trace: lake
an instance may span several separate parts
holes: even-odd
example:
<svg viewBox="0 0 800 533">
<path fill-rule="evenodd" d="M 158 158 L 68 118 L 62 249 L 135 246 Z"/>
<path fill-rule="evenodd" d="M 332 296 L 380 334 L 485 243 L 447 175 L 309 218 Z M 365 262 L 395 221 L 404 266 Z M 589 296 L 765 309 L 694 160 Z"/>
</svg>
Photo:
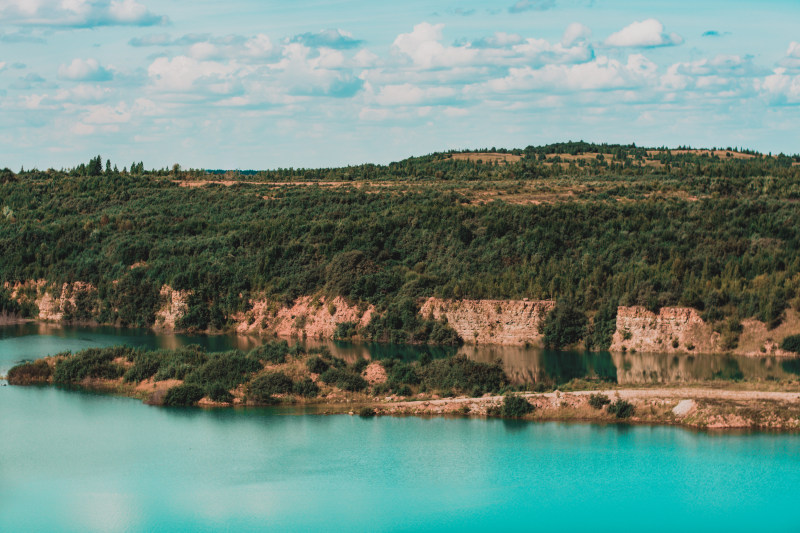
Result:
<svg viewBox="0 0 800 533">
<path fill-rule="evenodd" d="M 796 507 L 800 491 L 800 436 L 788 434 L 710 434 L 669 427 L 609 426 L 445 418 L 408 418 L 299 415 L 293 409 L 168 409 L 144 405 L 136 400 L 54 388 L 1 386 L 0 395 L 0 531 L 442 531 L 579 531 L 799 531 Z M 122 342 L 143 346 L 172 346 L 176 343 L 200 343 L 210 348 L 247 347 L 247 342 L 237 338 L 162 336 L 126 330 L 39 327 L 27 325 L 0 329 L 0 363 L 3 373 L 16 361 L 60 351 Z M 609 360 L 600 355 L 569 363 L 569 368 L 605 368 Z M 344 345 L 341 354 L 356 357 L 369 347 Z M 617 376 L 640 372 L 634 360 L 626 371 L 622 361 Z M 554 354 L 530 356 L 544 369 Z M 682 364 L 663 359 L 664 376 Z"/>
</svg>

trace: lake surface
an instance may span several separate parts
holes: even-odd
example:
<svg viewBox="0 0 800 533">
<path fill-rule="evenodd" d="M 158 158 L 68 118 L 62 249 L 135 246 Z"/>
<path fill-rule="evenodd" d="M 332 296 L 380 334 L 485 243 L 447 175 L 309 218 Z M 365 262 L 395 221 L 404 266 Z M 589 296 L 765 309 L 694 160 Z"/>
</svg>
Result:
<svg viewBox="0 0 800 533">
<path fill-rule="evenodd" d="M 709 434 L 668 427 L 639 427 L 520 422 L 476 419 L 362 418 L 347 416 L 290 415 L 297 411 L 273 409 L 170 409 L 147 406 L 135 400 L 53 388 L 0 386 L 0 531 L 442 531 L 755 531 L 800 531 L 800 436 L 769 434 Z M 7 327 L 0 336 L 0 365 L 70 349 L 126 342 L 147 347 L 166 343 L 218 343 L 219 349 L 240 345 L 232 338 L 168 338 L 120 330 L 11 331 Z M 357 352 L 365 347 L 345 346 L 344 351 Z"/>
</svg>

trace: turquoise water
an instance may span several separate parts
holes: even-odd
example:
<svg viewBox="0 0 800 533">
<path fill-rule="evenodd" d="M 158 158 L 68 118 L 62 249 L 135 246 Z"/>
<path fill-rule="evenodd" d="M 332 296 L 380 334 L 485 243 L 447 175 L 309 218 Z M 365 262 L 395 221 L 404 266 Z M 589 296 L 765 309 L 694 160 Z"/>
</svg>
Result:
<svg viewBox="0 0 800 533">
<path fill-rule="evenodd" d="M 135 400 L 53 388 L 0 387 L 0 531 L 458 531 L 800 531 L 800 435 L 698 433 L 670 427 L 639 427 L 528 423 L 480 419 L 362 418 L 347 416 L 293 415 L 277 409 L 170 409 L 147 406 Z M 8 334 L 0 340 L 0 362 L 19 356 L 19 338 Z M 25 356 L 32 357 L 61 343 L 28 335 Z M 91 334 L 82 332 L 84 341 L 92 343 Z"/>
</svg>

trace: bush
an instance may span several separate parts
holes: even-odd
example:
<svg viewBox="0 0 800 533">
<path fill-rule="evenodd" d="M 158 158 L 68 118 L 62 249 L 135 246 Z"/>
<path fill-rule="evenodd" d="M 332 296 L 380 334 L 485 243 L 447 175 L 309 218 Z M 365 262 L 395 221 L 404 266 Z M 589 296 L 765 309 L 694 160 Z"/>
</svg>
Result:
<svg viewBox="0 0 800 533">
<path fill-rule="evenodd" d="M 209 354 L 208 359 L 198 367 L 190 372 L 185 378 L 186 383 L 194 383 L 206 387 L 218 383 L 228 390 L 236 387 L 247 380 L 247 376 L 262 369 L 261 363 L 256 359 L 237 350 Z"/>
<path fill-rule="evenodd" d="M 269 342 L 250 351 L 248 355 L 252 358 L 266 363 L 281 364 L 285 362 L 287 354 L 289 354 L 291 350 L 287 341 L 283 340 L 281 341 Z"/>
<path fill-rule="evenodd" d="M 617 400 L 609 405 L 607 409 L 608 413 L 615 415 L 619 419 L 624 419 L 633 416 L 635 409 L 633 405 L 629 402 L 621 399 L 617 399 Z"/>
<path fill-rule="evenodd" d="M 782 341 L 781 345 L 781 349 L 787 351 L 796 353 L 800 353 L 800 335 L 792 335 L 787 337 Z"/>
<path fill-rule="evenodd" d="M 231 403 L 234 398 L 232 394 L 223 385 L 219 384 L 215 384 L 208 388 L 208 396 L 212 401 L 222 403 Z"/>
<path fill-rule="evenodd" d="M 396 394 L 399 396 L 405 396 L 403 397 L 411 396 L 413 393 L 412 389 L 407 385 L 403 385 L 397 389 Z"/>
<path fill-rule="evenodd" d="M 134 365 L 129 368 L 125 373 L 123 381 L 137 383 L 146 380 L 155 375 L 159 369 L 160 365 L 160 359 L 152 352 L 143 352 L 134 356 L 133 361 Z"/>
<path fill-rule="evenodd" d="M 455 389 L 462 393 L 473 393 L 478 390 L 481 394 L 489 392 L 497 392 L 508 383 L 507 377 L 499 363 L 488 364 L 472 361 L 462 354 L 451 358 L 435 360 L 423 367 L 417 369 L 420 375 L 422 385 L 428 390 L 436 390 L 440 391 Z"/>
<path fill-rule="evenodd" d="M 334 386 L 346 391 L 355 392 L 364 390 L 368 387 L 368 383 L 361 376 L 345 370 L 336 368 L 330 368 L 319 377 L 325 383 Z"/>
<path fill-rule="evenodd" d="M 154 381 L 160 381 L 170 379 L 184 380 L 188 374 L 208 360 L 208 356 L 203 348 L 198 345 L 190 345 L 173 350 L 159 350 L 152 353 L 153 357 L 160 361 L 158 370 L 154 376 Z"/>
<path fill-rule="evenodd" d="M 546 346 L 557 349 L 573 344 L 579 341 L 586 334 L 587 319 L 584 313 L 575 306 L 575 304 L 568 300 L 559 300 L 546 318 L 543 330 L 544 342 Z"/>
<path fill-rule="evenodd" d="M 346 321 L 348 322 L 343 322 L 337 323 L 336 328 L 334 334 L 334 339 L 349 339 L 357 334 L 357 322 Z"/>
<path fill-rule="evenodd" d="M 535 407 L 524 398 L 516 395 L 508 395 L 504 397 L 500 412 L 503 417 L 508 418 L 520 418 L 534 411 Z"/>
<path fill-rule="evenodd" d="M 170 388 L 165 396 L 163 405 L 168 406 L 190 406 L 195 404 L 206 395 L 202 387 L 194 384 L 183 384 L 181 385 Z"/>
<path fill-rule="evenodd" d="M 365 406 L 366 407 L 361 408 L 359 412 L 359 416 L 365 418 L 369 417 L 373 417 L 377 414 L 376 413 L 374 408 Z"/>
<path fill-rule="evenodd" d="M 274 395 L 285 394 L 292 392 L 294 384 L 291 378 L 282 372 L 274 372 L 260 375 L 253 380 L 249 386 L 249 392 L 252 399 L 259 403 L 274 403 L 275 400 Z"/>
<path fill-rule="evenodd" d="M 113 360 L 119 358 L 129 359 L 135 353 L 131 348 L 123 347 L 111 347 L 109 348 L 90 348 L 79 352 L 64 359 L 57 361 L 53 378 L 55 383 L 68 384 L 74 384 L 86 379 L 116 379 L 122 376 L 126 370 Z"/>
<path fill-rule="evenodd" d="M 319 374 L 323 373 L 330 368 L 330 364 L 326 361 L 320 357 L 314 356 L 308 360 L 306 364 L 308 369 L 311 373 Z"/>
<path fill-rule="evenodd" d="M 611 403 L 611 401 L 607 395 L 600 393 L 594 393 L 589 396 L 588 404 L 592 407 L 599 410 L 605 406 Z"/>
<path fill-rule="evenodd" d="M 7 378 L 10 385 L 22 385 L 42 382 L 46 382 L 52 374 L 52 369 L 45 360 L 41 359 L 32 362 L 28 362 L 17 365 L 11 368 L 8 373 Z"/>
<path fill-rule="evenodd" d="M 363 372 L 369 364 L 369 361 L 362 357 L 361 357 L 355 361 L 352 366 L 353 371 L 359 373 L 359 374 Z"/>
<path fill-rule="evenodd" d="M 319 393 L 319 388 L 310 378 L 306 378 L 300 381 L 295 382 L 292 388 L 292 392 L 296 395 L 305 397 L 310 398 L 316 397 Z"/>
</svg>

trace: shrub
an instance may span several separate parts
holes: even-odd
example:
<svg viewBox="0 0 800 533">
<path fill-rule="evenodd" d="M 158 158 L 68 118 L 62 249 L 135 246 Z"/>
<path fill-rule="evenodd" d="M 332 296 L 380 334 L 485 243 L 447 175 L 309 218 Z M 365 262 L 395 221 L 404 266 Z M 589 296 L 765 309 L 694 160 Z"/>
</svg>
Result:
<svg viewBox="0 0 800 533">
<path fill-rule="evenodd" d="M 421 384 L 428 390 L 440 390 L 455 389 L 463 393 L 473 393 L 478 390 L 482 394 L 488 392 L 498 392 L 508 381 L 500 363 L 489 364 L 472 361 L 462 354 L 451 358 L 435 360 L 423 367 L 417 369 L 421 379 Z"/>
<path fill-rule="evenodd" d="M 249 390 L 251 396 L 257 403 L 273 403 L 275 400 L 274 395 L 281 394 L 287 394 L 292 392 L 294 383 L 290 377 L 281 372 L 265 373 L 257 377 L 250 383 Z"/>
<path fill-rule="evenodd" d="M 544 342 L 546 346 L 558 349 L 577 342 L 585 335 L 587 323 L 587 319 L 584 313 L 577 308 L 574 303 L 567 300 L 559 300 L 546 318 L 543 330 Z"/>
<path fill-rule="evenodd" d="M 53 376 L 54 382 L 64 384 L 77 383 L 87 378 L 94 379 L 115 379 L 121 377 L 125 371 L 123 367 L 112 361 L 117 358 L 129 358 L 133 353 L 132 348 L 122 347 L 111 347 L 109 348 L 90 348 L 79 352 L 64 359 L 57 361 Z"/>
<path fill-rule="evenodd" d="M 607 410 L 609 414 L 613 414 L 616 418 L 620 419 L 624 419 L 633 416 L 635 410 L 634 406 L 629 401 L 618 399 L 614 402 L 609 404 Z"/>
<path fill-rule="evenodd" d="M 218 383 L 213 385 L 208 388 L 208 396 L 211 400 L 215 402 L 226 403 L 231 403 L 234 398 L 232 394 L 221 384 Z"/>
<path fill-rule="evenodd" d="M 124 381 L 137 383 L 148 379 L 156 374 L 160 366 L 160 359 L 152 352 L 143 352 L 134 356 L 133 361 L 134 365 L 129 368 L 125 373 L 124 377 Z"/>
<path fill-rule="evenodd" d="M 355 361 L 352 366 L 353 371 L 359 373 L 359 374 L 363 372 L 369 364 L 369 361 L 362 357 L 361 357 Z"/>
<path fill-rule="evenodd" d="M 361 408 L 359 412 L 359 416 L 365 418 L 369 417 L 373 417 L 376 415 L 375 410 L 374 408 L 365 406 L 366 407 Z"/>
<path fill-rule="evenodd" d="M 160 381 L 170 379 L 184 380 L 187 375 L 193 370 L 208 360 L 208 356 L 203 348 L 198 345 L 189 345 L 175 350 L 159 350 L 152 353 L 153 357 L 160 361 L 158 370 L 154 376 L 154 381 Z"/>
<path fill-rule="evenodd" d="M 195 404 L 206 395 L 202 387 L 194 384 L 183 384 L 171 388 L 168 390 L 163 403 L 166 406 L 189 406 Z"/>
<path fill-rule="evenodd" d="M 361 391 L 368 387 L 368 383 L 361 376 L 345 370 L 336 368 L 330 368 L 319 377 L 323 382 L 330 385 L 335 386 L 343 390 L 354 392 Z"/>
<path fill-rule="evenodd" d="M 302 380 L 294 383 L 292 388 L 292 392 L 297 395 L 305 397 L 310 398 L 316 397 L 319 393 L 319 388 L 310 378 L 306 378 Z"/>
<path fill-rule="evenodd" d="M 796 353 L 800 353 L 800 335 L 792 335 L 787 337 L 782 341 L 781 345 L 781 349 L 787 351 Z"/>
<path fill-rule="evenodd" d="M 10 369 L 7 376 L 9 384 L 16 385 L 21 385 L 47 381 L 52 374 L 52 369 L 45 360 L 41 359 L 31 362 L 26 362 L 15 366 Z"/>
<path fill-rule="evenodd" d="M 607 395 L 600 393 L 594 393 L 589 396 L 588 404 L 595 409 L 602 409 L 606 405 L 611 404 L 611 401 Z"/>
<path fill-rule="evenodd" d="M 503 417 L 510 418 L 520 418 L 534 411 L 535 407 L 523 397 L 515 395 L 508 395 L 504 397 L 500 412 Z"/>
<path fill-rule="evenodd" d="M 262 369 L 261 363 L 255 358 L 244 354 L 237 350 L 233 351 L 209 354 L 208 359 L 201 365 L 192 371 L 186 376 L 185 381 L 207 387 L 213 384 L 219 384 L 228 389 L 232 389 L 247 380 L 247 375 Z"/>
<path fill-rule="evenodd" d="M 337 323 L 336 328 L 334 334 L 334 339 L 349 339 L 356 335 L 357 331 L 357 322 L 348 321 L 344 322 Z"/>
<path fill-rule="evenodd" d="M 396 394 L 399 396 L 411 396 L 413 393 L 412 389 L 407 385 L 403 385 L 397 389 Z"/>
<path fill-rule="evenodd" d="M 326 361 L 320 357 L 314 356 L 308 360 L 306 364 L 308 369 L 311 373 L 319 374 L 323 373 L 330 368 L 330 364 Z"/>
<path fill-rule="evenodd" d="M 286 361 L 286 357 L 290 352 L 290 348 L 287 341 L 283 340 L 281 341 L 269 342 L 250 351 L 248 355 L 254 359 L 259 360 L 265 363 L 280 364 L 284 363 Z"/>
</svg>

